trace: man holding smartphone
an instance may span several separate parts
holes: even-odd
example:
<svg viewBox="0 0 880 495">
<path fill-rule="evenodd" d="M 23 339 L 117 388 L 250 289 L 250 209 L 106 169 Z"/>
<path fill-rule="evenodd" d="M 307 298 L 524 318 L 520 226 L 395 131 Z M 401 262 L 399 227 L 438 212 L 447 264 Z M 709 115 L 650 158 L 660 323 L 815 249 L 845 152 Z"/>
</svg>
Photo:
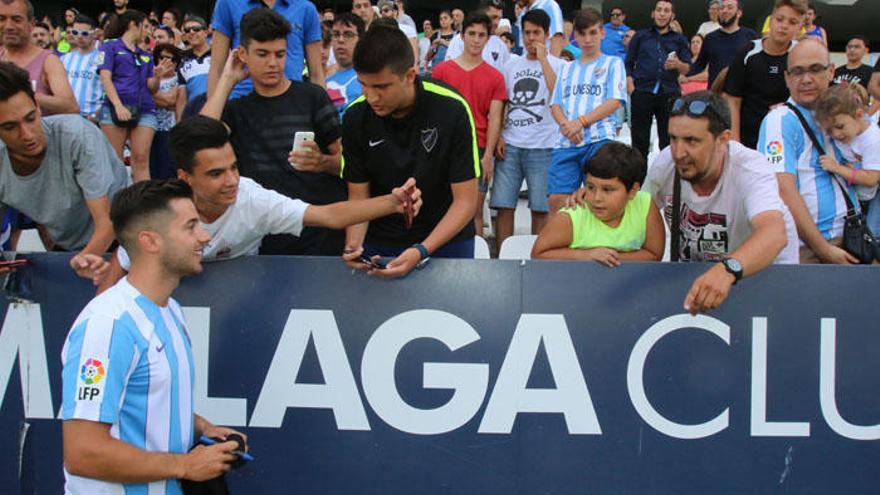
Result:
<svg viewBox="0 0 880 495">
<path fill-rule="evenodd" d="M 418 78 L 408 39 L 399 30 L 375 26 L 362 37 L 355 50 L 354 67 L 362 86 L 363 96 L 355 100 L 346 111 L 343 131 L 344 149 L 343 176 L 348 183 L 350 200 L 385 195 L 408 178 L 414 177 L 423 193 L 424 202 L 419 216 L 409 225 L 404 215 L 393 215 L 351 227 L 347 231 L 343 260 L 353 268 L 370 269 L 372 274 L 388 277 L 404 276 L 431 256 L 453 258 L 474 258 L 474 228 L 472 220 L 477 203 L 477 178 L 481 175 L 474 120 L 466 100 L 448 86 Z M 374 260 L 379 256 L 395 257 L 381 270 L 359 260 L 365 255 Z"/>
<path fill-rule="evenodd" d="M 230 54 L 215 91 L 211 94 L 200 113 L 221 120 L 228 126 L 241 175 L 252 179 L 263 187 L 310 204 L 322 205 L 346 200 L 346 188 L 340 177 L 341 143 L 338 113 L 324 89 L 311 83 L 289 80 L 284 75 L 287 39 L 291 26 L 281 15 L 269 9 L 254 9 L 243 16 L 241 23 L 241 47 Z M 344 244 L 343 231 L 323 228 L 306 227 L 299 237 L 285 235 L 264 237 L 260 254 L 306 255 L 338 255 Z M 227 103 L 227 98 L 237 83 L 249 77 L 255 86 L 253 93 Z M 301 150 L 292 153 L 294 138 L 298 132 L 312 132 L 315 139 L 303 141 Z"/>
<path fill-rule="evenodd" d="M 361 222 L 395 214 L 417 215 L 421 205 L 420 192 L 411 178 L 393 188 L 388 194 L 358 201 L 344 201 L 326 205 L 311 205 L 298 199 L 292 199 L 262 187 L 253 181 L 239 176 L 236 157 L 226 128 L 219 120 L 199 115 L 185 120 L 172 129 L 170 139 L 171 153 L 178 168 L 178 177 L 192 187 L 192 197 L 199 219 L 199 224 L 212 236 L 202 250 L 202 260 L 206 262 L 227 260 L 256 253 L 264 236 L 272 234 L 301 235 L 305 227 L 316 226 L 339 229 Z M 131 265 L 128 253 L 121 247 L 113 261 L 112 275 L 102 285 L 102 289 L 109 287 L 121 278 Z"/>
</svg>

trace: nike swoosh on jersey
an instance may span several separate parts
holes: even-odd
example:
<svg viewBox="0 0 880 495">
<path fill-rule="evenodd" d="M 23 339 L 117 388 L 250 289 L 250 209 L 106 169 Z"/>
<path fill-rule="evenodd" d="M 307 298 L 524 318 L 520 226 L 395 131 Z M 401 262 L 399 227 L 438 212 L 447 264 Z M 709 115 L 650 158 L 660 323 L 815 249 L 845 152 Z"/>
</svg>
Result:
<svg viewBox="0 0 880 495">
<path fill-rule="evenodd" d="M 369 140 L 369 146 L 372 147 L 373 147 L 377 146 L 381 144 L 386 140 L 384 139 L 376 141 Z"/>
</svg>

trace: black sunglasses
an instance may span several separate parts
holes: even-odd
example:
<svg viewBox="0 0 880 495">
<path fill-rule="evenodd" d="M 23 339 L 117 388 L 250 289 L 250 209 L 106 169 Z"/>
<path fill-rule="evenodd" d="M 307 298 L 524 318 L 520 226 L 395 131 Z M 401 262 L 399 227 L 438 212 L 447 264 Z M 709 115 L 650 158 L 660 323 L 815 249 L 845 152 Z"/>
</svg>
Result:
<svg viewBox="0 0 880 495">
<path fill-rule="evenodd" d="M 195 26 L 191 27 L 187 27 L 183 29 L 183 32 L 186 33 L 196 32 L 197 33 L 202 31 L 206 28 L 199 26 Z"/>
</svg>

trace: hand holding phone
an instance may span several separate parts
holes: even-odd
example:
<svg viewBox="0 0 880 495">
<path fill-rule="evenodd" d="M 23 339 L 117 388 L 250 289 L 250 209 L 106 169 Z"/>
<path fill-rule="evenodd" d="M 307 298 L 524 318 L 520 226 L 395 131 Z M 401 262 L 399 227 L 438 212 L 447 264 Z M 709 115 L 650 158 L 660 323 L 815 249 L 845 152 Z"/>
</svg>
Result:
<svg viewBox="0 0 880 495">
<path fill-rule="evenodd" d="M 372 269 L 377 269 L 381 270 L 386 268 L 386 265 L 380 261 L 375 261 L 366 255 L 362 255 L 359 257 L 359 261 L 367 265 Z"/>
<path fill-rule="evenodd" d="M 314 142 L 314 132 L 306 131 L 300 131 L 295 133 L 295 134 L 292 146 L 292 153 L 300 152 L 304 151 L 303 143 L 307 141 Z M 290 163 L 294 168 L 298 168 L 300 164 L 293 162 Z"/>
</svg>

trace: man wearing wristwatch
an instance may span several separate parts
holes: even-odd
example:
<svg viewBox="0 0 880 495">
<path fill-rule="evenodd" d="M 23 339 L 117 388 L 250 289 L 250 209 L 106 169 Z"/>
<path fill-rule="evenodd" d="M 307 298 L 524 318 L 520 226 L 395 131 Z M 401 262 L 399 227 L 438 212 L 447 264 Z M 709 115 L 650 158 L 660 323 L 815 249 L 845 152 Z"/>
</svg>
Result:
<svg viewBox="0 0 880 495">
<path fill-rule="evenodd" d="M 372 274 L 388 277 L 404 276 L 430 256 L 454 258 L 474 258 L 474 228 L 472 220 L 477 203 L 477 177 L 481 176 L 474 120 L 465 99 L 447 86 L 418 78 L 408 38 L 398 30 L 379 27 L 368 30 L 355 48 L 353 64 L 364 95 L 353 101 L 345 113 L 342 136 L 343 148 L 342 176 L 348 184 L 349 200 L 361 199 L 384 194 L 399 180 L 414 177 L 423 193 L 420 214 L 410 224 L 403 215 L 393 215 L 347 228 L 343 260 L 355 269 L 371 269 Z M 382 269 L 361 261 L 361 255 L 370 257 L 385 256 L 395 257 Z"/>
<path fill-rule="evenodd" d="M 684 308 L 693 314 L 717 308 L 726 299 L 731 287 L 743 277 L 752 275 L 773 263 L 798 263 L 798 240 L 794 222 L 788 209 L 780 198 L 776 177 L 761 154 L 731 140 L 730 109 L 722 97 L 707 91 L 687 95 L 673 103 L 669 124 L 670 146 L 663 150 L 649 171 L 645 184 L 672 229 L 673 191 L 676 169 L 681 179 L 679 245 L 679 253 L 681 261 L 717 261 L 694 281 L 684 301 Z"/>
</svg>

